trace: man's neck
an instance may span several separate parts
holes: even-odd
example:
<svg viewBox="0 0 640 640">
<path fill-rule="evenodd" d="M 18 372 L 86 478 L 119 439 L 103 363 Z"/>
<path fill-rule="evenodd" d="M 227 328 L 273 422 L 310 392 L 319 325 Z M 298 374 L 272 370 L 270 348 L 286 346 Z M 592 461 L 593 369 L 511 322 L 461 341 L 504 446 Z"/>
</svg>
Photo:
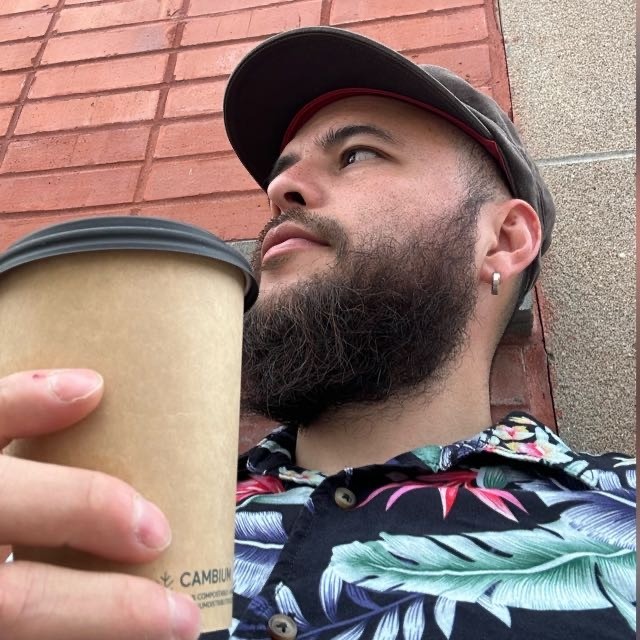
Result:
<svg viewBox="0 0 640 640">
<path fill-rule="evenodd" d="M 448 444 L 473 435 L 491 424 L 488 379 L 488 371 L 481 376 L 466 358 L 436 389 L 429 389 L 375 404 L 343 407 L 321 418 L 309 426 L 299 431 L 296 449 L 296 464 L 304 468 L 316 470 L 331 474 L 346 468 L 386 462 L 395 456 L 422 446 Z"/>
</svg>

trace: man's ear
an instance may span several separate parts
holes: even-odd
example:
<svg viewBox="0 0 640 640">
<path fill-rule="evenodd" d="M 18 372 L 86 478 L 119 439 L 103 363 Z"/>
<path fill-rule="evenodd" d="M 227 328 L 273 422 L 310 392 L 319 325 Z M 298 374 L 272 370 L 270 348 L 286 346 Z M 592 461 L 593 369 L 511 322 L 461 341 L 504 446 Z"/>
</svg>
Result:
<svg viewBox="0 0 640 640">
<path fill-rule="evenodd" d="M 523 272 L 539 253 L 542 233 L 540 221 L 534 209 L 527 202 L 517 199 L 509 199 L 494 206 L 485 222 L 486 241 L 479 274 L 480 281 L 491 286 L 492 276 L 494 272 L 500 273 L 502 282 L 510 281 L 514 277 Z"/>
</svg>

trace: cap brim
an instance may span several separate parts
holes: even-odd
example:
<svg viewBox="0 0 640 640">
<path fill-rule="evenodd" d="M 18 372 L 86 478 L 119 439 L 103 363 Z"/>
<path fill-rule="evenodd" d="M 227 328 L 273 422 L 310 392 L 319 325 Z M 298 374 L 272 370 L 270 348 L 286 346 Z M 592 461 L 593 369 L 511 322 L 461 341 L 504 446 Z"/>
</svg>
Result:
<svg viewBox="0 0 640 640">
<path fill-rule="evenodd" d="M 281 150 L 281 144 L 288 126 L 301 108 L 323 94 L 340 89 L 365 88 L 391 92 L 428 104 L 456 118 L 490 140 L 494 137 L 473 112 L 436 79 L 401 55 L 374 41 L 354 33 L 329 27 L 309 27 L 282 33 L 261 44 L 243 59 L 229 80 L 224 99 L 224 116 L 227 135 L 239 159 L 262 188 L 266 188 L 266 181 Z"/>
</svg>

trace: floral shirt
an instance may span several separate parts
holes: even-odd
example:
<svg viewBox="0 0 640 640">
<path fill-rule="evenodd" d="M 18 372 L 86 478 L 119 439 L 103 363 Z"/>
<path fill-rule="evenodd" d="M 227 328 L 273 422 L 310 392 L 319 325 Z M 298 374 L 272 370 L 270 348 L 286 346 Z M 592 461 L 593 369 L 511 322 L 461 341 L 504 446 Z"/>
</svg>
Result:
<svg viewBox="0 0 640 640">
<path fill-rule="evenodd" d="M 280 427 L 240 460 L 237 502 L 234 619 L 230 636 L 237 640 L 292 638 L 311 640 L 526 639 L 597 640 L 635 637 L 635 461 L 621 454 L 593 455 L 571 451 L 558 436 L 529 415 L 516 413 L 472 438 L 446 446 L 425 446 L 381 464 L 351 469 L 329 476 L 296 467 L 294 459 L 296 431 Z"/>
</svg>

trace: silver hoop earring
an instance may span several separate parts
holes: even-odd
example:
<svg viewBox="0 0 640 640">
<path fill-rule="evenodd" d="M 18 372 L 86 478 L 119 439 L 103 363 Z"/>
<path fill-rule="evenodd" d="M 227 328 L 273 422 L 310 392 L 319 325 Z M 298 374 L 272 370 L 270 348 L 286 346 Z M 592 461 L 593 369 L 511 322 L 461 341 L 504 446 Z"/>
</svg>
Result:
<svg viewBox="0 0 640 640">
<path fill-rule="evenodd" d="M 498 295 L 499 293 L 499 287 L 501 283 L 501 274 L 498 272 L 493 272 L 492 276 L 491 291 L 492 295 Z"/>
</svg>

